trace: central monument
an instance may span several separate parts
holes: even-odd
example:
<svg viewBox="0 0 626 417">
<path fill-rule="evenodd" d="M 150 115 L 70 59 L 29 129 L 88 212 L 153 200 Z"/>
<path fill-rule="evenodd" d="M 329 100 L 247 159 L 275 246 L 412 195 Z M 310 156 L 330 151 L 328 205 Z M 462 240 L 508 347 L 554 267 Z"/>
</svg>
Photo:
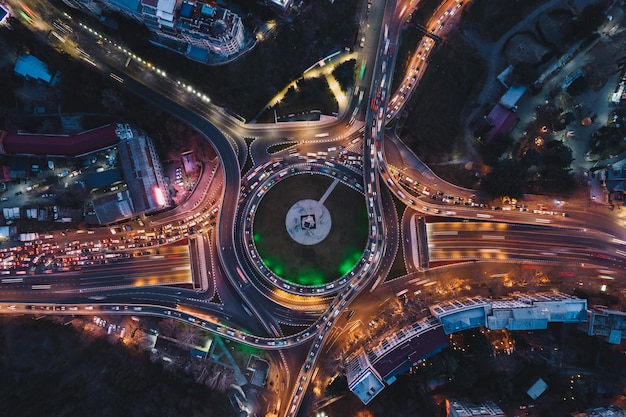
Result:
<svg viewBox="0 0 626 417">
<path fill-rule="evenodd" d="M 291 206 L 286 215 L 285 220 L 285 226 L 290 237 L 297 243 L 308 246 L 317 244 L 323 241 L 328 235 L 331 229 L 332 221 L 329 211 L 320 201 L 309 199 L 305 199 L 297 202 Z"/>
</svg>

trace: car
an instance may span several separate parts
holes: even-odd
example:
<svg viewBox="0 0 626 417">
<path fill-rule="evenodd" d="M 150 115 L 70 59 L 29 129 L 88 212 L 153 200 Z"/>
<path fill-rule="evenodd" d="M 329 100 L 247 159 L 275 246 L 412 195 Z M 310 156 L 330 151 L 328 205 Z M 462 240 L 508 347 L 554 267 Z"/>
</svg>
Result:
<svg viewBox="0 0 626 417">
<path fill-rule="evenodd" d="M 21 191 L 19 191 L 15 193 L 15 196 L 21 195 L 24 193 Z"/>
</svg>

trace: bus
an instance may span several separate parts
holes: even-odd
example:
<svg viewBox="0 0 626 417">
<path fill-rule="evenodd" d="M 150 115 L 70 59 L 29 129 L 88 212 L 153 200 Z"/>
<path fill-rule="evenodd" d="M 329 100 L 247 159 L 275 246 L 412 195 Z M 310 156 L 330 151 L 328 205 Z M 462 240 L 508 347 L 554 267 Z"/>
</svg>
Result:
<svg viewBox="0 0 626 417">
<path fill-rule="evenodd" d="M 40 284 L 38 285 L 32 285 L 32 290 L 46 290 L 51 288 L 51 285 L 49 284 Z"/>
<path fill-rule="evenodd" d="M 121 77 L 113 73 L 110 73 L 110 77 L 114 79 L 115 80 L 120 83 L 124 83 L 124 79 Z"/>
</svg>

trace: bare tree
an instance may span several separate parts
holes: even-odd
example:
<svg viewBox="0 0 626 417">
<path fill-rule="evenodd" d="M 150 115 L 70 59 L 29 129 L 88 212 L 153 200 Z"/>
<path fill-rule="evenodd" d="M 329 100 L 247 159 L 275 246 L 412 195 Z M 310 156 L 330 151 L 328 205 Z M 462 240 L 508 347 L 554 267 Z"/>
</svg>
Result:
<svg viewBox="0 0 626 417">
<path fill-rule="evenodd" d="M 164 319 L 166 320 L 162 320 L 158 323 L 158 327 L 159 333 L 165 336 L 170 337 L 175 337 L 178 327 L 178 322 L 172 319 Z"/>
<path fill-rule="evenodd" d="M 234 383 L 234 373 L 231 369 L 225 368 L 221 373 L 216 389 L 221 392 L 226 392 L 229 387 Z"/>
<path fill-rule="evenodd" d="M 140 350 L 147 350 L 152 348 L 154 344 L 154 341 L 152 337 L 142 331 L 137 331 L 134 338 L 137 345 Z"/>
<path fill-rule="evenodd" d="M 192 346 L 196 346 L 198 342 L 200 337 L 199 333 L 199 329 L 194 326 L 184 325 L 179 325 L 176 330 L 176 337 L 179 342 Z"/>
</svg>

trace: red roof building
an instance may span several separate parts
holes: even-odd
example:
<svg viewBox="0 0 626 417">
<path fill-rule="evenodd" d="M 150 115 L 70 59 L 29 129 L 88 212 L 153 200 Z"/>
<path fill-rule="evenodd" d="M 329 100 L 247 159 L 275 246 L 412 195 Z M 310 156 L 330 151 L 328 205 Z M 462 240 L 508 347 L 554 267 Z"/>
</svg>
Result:
<svg viewBox="0 0 626 417">
<path fill-rule="evenodd" d="M 505 108 L 499 104 L 496 104 L 487 117 L 488 122 L 493 126 L 487 133 L 484 138 L 484 143 L 490 144 L 498 133 L 508 133 L 516 123 L 518 120 L 514 112 Z"/>
<path fill-rule="evenodd" d="M 7 182 L 12 180 L 13 179 L 10 174 L 10 170 L 8 165 L 4 165 L 0 166 L 0 183 L 3 182 Z"/>
<path fill-rule="evenodd" d="M 78 133 L 74 133 L 66 135 L 50 135 L 15 132 L 4 131 L 0 132 L 0 153 L 5 154 L 13 154 L 48 156 L 56 156 L 75 157 L 83 155 L 115 145 L 119 142 L 119 138 L 116 133 L 116 125 L 112 124 Z"/>
</svg>

